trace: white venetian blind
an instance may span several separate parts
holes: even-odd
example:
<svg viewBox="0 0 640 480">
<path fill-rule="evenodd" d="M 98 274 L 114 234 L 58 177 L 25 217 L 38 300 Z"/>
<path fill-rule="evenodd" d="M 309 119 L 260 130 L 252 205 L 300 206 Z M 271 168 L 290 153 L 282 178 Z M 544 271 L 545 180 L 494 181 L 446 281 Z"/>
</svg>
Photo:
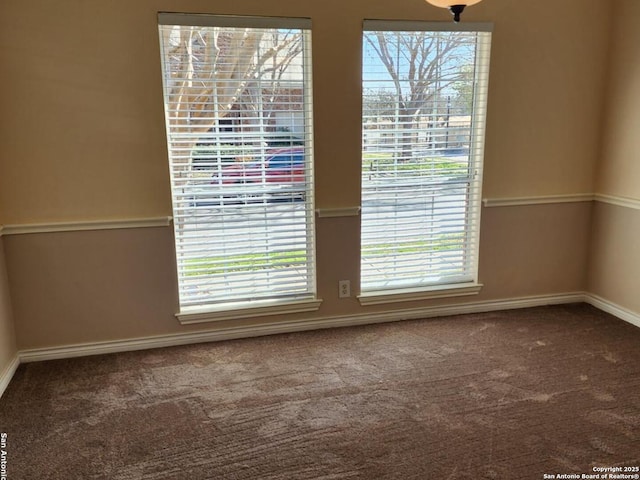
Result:
<svg viewBox="0 0 640 480">
<path fill-rule="evenodd" d="M 452 288 L 477 281 L 478 246 L 485 117 L 489 66 L 490 34 L 486 25 L 462 25 L 466 30 L 449 31 L 450 25 L 399 22 L 366 21 L 363 42 L 362 203 L 361 236 L 361 289 L 364 294 L 451 285 Z"/>
<path fill-rule="evenodd" d="M 315 298 L 311 107 L 310 22 L 304 19 L 237 17 L 177 14 L 159 14 L 159 21 L 167 133 L 171 178 L 180 303 L 182 311 L 212 307 L 219 309 L 250 306 L 266 302 Z"/>
</svg>

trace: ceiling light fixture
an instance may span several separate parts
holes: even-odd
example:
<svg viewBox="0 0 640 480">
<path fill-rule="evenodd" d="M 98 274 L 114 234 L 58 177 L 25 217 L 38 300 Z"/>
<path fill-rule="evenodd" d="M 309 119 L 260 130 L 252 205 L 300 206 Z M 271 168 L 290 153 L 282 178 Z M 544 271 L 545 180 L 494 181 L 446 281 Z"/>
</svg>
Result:
<svg viewBox="0 0 640 480">
<path fill-rule="evenodd" d="M 442 8 L 448 8 L 451 12 L 454 17 L 454 22 L 458 23 L 460 20 L 460 14 L 464 11 L 465 7 L 479 3 L 479 2 L 483 0 L 468 0 L 463 3 L 458 0 L 425 0 L 429 3 L 435 6 Z"/>
</svg>

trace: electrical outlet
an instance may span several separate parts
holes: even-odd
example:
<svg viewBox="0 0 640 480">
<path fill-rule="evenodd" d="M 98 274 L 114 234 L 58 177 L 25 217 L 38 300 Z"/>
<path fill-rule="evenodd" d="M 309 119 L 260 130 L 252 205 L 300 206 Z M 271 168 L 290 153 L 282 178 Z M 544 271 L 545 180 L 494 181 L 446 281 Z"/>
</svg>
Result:
<svg viewBox="0 0 640 480">
<path fill-rule="evenodd" d="M 339 297 L 342 298 L 346 298 L 350 297 L 350 281 L 348 280 L 343 280 L 339 281 Z"/>
</svg>

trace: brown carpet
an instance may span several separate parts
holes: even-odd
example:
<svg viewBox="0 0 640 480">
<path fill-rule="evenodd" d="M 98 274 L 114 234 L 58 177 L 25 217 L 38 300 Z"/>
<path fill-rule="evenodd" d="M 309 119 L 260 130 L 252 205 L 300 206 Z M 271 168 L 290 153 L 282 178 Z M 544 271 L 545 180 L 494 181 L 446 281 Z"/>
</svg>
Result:
<svg viewBox="0 0 640 480">
<path fill-rule="evenodd" d="M 571 305 L 311 332 L 21 365 L 0 403 L 0 431 L 7 433 L 8 480 L 68 479 L 261 479 L 542 479 L 544 474 L 593 474 L 593 467 L 640 466 L 640 330 L 586 305 Z"/>
</svg>

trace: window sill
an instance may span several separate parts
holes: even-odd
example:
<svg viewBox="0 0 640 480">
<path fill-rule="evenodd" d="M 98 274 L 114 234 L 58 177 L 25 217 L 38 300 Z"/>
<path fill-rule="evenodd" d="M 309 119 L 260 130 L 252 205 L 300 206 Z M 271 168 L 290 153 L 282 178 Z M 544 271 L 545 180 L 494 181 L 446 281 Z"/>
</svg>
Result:
<svg viewBox="0 0 640 480">
<path fill-rule="evenodd" d="M 391 290 L 382 290 L 365 292 L 358 296 L 358 300 L 362 306 L 376 305 L 381 304 L 434 299 L 454 297 L 475 295 L 479 294 L 483 285 L 478 283 L 465 283 L 463 284 L 453 284 L 419 288 Z"/>
<path fill-rule="evenodd" d="M 277 301 L 269 300 L 257 302 L 251 306 L 247 306 L 247 303 L 240 303 L 223 307 L 199 307 L 190 309 L 186 309 L 176 314 L 177 319 L 182 325 L 186 325 L 210 322 L 241 319 L 254 317 L 295 313 L 317 311 L 322 303 L 322 299 L 307 299 L 303 300 L 284 300 Z"/>
</svg>

